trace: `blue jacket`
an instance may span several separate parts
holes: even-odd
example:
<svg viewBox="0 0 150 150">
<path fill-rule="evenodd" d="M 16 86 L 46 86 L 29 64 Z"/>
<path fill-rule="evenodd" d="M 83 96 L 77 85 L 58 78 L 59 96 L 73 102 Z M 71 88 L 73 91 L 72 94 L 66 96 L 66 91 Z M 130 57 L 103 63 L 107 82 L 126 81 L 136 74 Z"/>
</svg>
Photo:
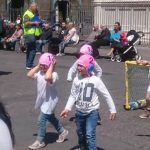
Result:
<svg viewBox="0 0 150 150">
<path fill-rule="evenodd" d="M 111 32 L 111 38 L 110 36 L 111 41 L 115 40 L 115 39 L 119 40 L 120 39 L 120 35 L 119 31 L 115 32 L 117 31 L 113 30 Z"/>
</svg>

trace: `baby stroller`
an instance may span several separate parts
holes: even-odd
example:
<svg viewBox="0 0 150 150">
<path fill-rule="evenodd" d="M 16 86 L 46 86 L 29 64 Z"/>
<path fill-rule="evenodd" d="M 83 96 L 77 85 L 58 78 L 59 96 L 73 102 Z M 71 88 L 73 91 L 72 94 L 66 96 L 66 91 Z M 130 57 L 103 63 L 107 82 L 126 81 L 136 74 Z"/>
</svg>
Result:
<svg viewBox="0 0 150 150">
<path fill-rule="evenodd" d="M 145 34 L 141 31 L 137 32 L 134 30 L 130 30 L 127 34 L 128 44 L 127 44 L 124 46 L 120 47 L 116 47 L 114 50 L 113 54 L 114 56 L 110 59 L 113 61 L 122 62 L 120 61 L 133 60 L 140 60 L 141 58 L 141 56 L 139 55 L 137 50 L 135 46 L 137 45 L 135 44 L 139 44 L 140 46 L 141 42 L 140 40 L 144 35 Z"/>
</svg>

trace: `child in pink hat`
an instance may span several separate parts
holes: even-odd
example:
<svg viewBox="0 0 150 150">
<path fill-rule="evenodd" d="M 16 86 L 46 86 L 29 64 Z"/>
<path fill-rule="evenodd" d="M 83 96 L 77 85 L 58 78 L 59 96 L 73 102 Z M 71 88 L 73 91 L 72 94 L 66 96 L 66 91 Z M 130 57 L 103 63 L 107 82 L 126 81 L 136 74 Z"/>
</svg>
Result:
<svg viewBox="0 0 150 150">
<path fill-rule="evenodd" d="M 51 122 L 57 131 L 59 135 L 59 138 L 55 141 L 59 143 L 63 142 L 68 134 L 68 130 L 64 129 L 63 125 L 62 124 L 56 117 L 54 112 L 57 104 L 58 102 L 58 96 L 56 88 L 56 83 L 58 79 L 58 74 L 54 70 L 55 65 L 56 61 L 54 56 L 50 53 L 45 53 L 40 57 L 39 62 L 39 64 L 29 71 L 27 74 L 28 77 L 36 80 L 37 86 L 37 96 L 35 106 L 36 110 L 38 107 L 41 110 L 38 121 L 38 135 L 36 140 L 33 144 L 28 147 L 30 149 L 38 149 L 46 146 L 45 142 L 46 128 L 46 123 L 47 121 Z"/>
<path fill-rule="evenodd" d="M 88 55 L 92 56 L 93 54 L 93 50 L 91 46 L 87 44 L 83 45 L 80 49 L 79 55 L 81 56 L 84 55 Z M 75 62 L 74 63 L 70 68 L 68 72 L 67 79 L 67 81 L 72 81 L 74 75 L 77 71 L 77 61 Z M 101 68 L 95 60 L 95 67 L 93 71 L 93 73 L 95 73 L 97 77 L 101 77 L 102 75 L 102 69 Z"/>
<path fill-rule="evenodd" d="M 113 100 L 106 87 L 101 79 L 92 74 L 95 64 L 94 58 L 92 56 L 88 55 L 82 55 L 77 61 L 77 65 L 78 75 L 74 78 L 71 90 L 71 93 L 69 97 L 66 105 L 64 109 L 61 113 L 60 115 L 62 118 L 66 118 L 71 110 L 74 104 L 76 108 L 75 117 L 77 130 L 78 139 L 78 143 L 81 150 L 97 150 L 96 143 L 96 130 L 98 115 L 98 110 L 100 105 L 100 101 L 98 100 L 102 97 L 98 97 L 99 94 L 104 97 L 107 102 L 109 108 L 110 114 L 110 120 L 114 120 L 116 116 L 116 109 Z"/>
</svg>

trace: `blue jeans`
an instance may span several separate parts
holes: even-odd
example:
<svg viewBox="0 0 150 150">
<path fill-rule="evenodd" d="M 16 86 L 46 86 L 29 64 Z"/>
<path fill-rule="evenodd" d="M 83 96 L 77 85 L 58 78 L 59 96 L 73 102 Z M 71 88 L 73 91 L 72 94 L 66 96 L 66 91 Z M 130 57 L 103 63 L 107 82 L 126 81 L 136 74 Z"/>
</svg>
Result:
<svg viewBox="0 0 150 150">
<path fill-rule="evenodd" d="M 39 141 L 43 141 L 45 137 L 46 133 L 46 123 L 47 121 L 51 122 L 51 123 L 55 128 L 60 135 L 64 130 L 64 127 L 63 126 L 60 122 L 55 116 L 55 114 L 45 114 L 41 112 L 38 119 L 38 136 L 37 138 Z"/>
<path fill-rule="evenodd" d="M 34 35 L 25 35 L 24 37 L 25 41 L 25 45 L 27 50 L 26 55 L 26 67 L 33 67 L 33 63 L 36 53 L 36 40 Z"/>
<path fill-rule="evenodd" d="M 78 143 L 80 147 L 81 150 L 97 150 L 96 143 L 96 129 L 98 116 L 98 112 L 99 111 L 95 110 L 89 113 L 85 113 L 77 111 L 76 112 L 75 116 L 76 120 L 77 131 L 78 139 Z"/>
<path fill-rule="evenodd" d="M 42 54 L 42 46 L 49 42 L 48 40 L 37 40 L 36 43 L 36 48 L 37 52 L 41 52 Z"/>
<path fill-rule="evenodd" d="M 76 42 L 71 40 L 70 40 L 68 41 L 62 41 L 59 45 L 59 53 L 64 53 L 64 50 L 66 46 L 70 44 L 74 44 Z"/>
</svg>

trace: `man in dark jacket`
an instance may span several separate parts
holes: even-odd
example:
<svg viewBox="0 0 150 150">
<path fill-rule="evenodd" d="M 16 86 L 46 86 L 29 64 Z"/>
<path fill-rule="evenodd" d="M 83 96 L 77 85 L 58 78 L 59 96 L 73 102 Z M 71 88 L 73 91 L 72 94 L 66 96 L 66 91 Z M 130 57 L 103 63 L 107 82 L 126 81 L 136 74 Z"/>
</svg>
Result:
<svg viewBox="0 0 150 150">
<path fill-rule="evenodd" d="M 13 22 L 9 22 L 11 23 L 7 26 L 5 35 L 1 41 L 2 42 L 5 49 L 7 50 L 11 50 L 11 48 L 10 44 L 7 43 L 7 40 L 12 36 L 15 31 L 15 24 Z"/>
<path fill-rule="evenodd" d="M 0 15 L 0 49 L 4 48 L 3 47 L 3 44 L 1 43 L 1 39 L 3 36 L 3 20 Z"/>
<path fill-rule="evenodd" d="M 98 36 L 95 37 L 95 41 L 92 42 L 91 45 L 93 49 L 93 55 L 96 59 L 97 58 L 100 56 L 98 50 L 99 47 L 102 46 L 106 46 L 110 45 L 110 32 L 108 28 L 104 25 L 101 25 L 100 27 L 102 31 L 101 32 Z"/>
<path fill-rule="evenodd" d="M 44 26 L 44 29 L 42 34 L 39 40 L 36 40 L 36 49 L 38 53 L 42 53 L 42 46 L 50 41 L 52 37 L 52 29 L 51 29 L 49 24 L 47 23 L 46 23 L 42 26 Z"/>
<path fill-rule="evenodd" d="M 64 36 L 66 36 L 69 30 L 67 28 L 66 22 L 62 22 L 61 24 L 61 28 L 59 32 L 58 38 L 62 41 L 64 38 Z"/>
</svg>

